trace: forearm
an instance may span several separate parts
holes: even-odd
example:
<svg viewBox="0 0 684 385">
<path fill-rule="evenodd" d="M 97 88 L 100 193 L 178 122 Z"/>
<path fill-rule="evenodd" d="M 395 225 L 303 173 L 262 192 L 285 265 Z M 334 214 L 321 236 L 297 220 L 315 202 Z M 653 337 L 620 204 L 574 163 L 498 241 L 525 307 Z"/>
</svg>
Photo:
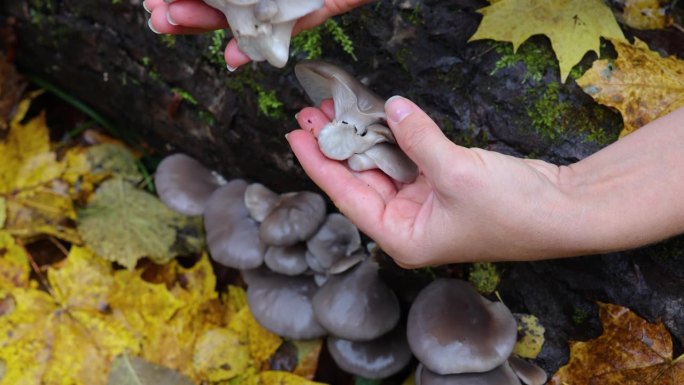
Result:
<svg viewBox="0 0 684 385">
<path fill-rule="evenodd" d="M 583 253 L 602 252 L 630 248 L 654 242 L 684 232 L 684 107 L 667 116 L 649 124 L 635 132 L 565 170 L 564 187 L 570 192 L 579 218 L 573 225 L 579 235 L 577 242 L 584 248 Z"/>
</svg>

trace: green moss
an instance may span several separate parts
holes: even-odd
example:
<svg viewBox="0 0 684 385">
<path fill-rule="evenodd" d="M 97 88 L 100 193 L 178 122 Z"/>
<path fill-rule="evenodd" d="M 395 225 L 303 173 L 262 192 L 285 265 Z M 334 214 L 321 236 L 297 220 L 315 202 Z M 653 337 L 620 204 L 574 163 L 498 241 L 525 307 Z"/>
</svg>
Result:
<svg viewBox="0 0 684 385">
<path fill-rule="evenodd" d="M 425 22 L 422 15 L 421 10 L 421 3 L 416 3 L 416 4 L 411 12 L 407 15 L 406 15 L 405 19 L 413 25 L 416 26 L 420 26 L 424 24 Z"/>
<path fill-rule="evenodd" d="M 354 44 L 350 38 L 339 24 L 334 19 L 328 19 L 324 24 L 310 30 L 303 31 L 293 38 L 291 42 L 291 54 L 294 55 L 301 53 L 306 53 L 306 59 L 316 59 L 321 57 L 323 53 L 323 42 L 324 38 L 330 38 L 338 44 L 342 50 L 350 56 L 356 61 L 357 59 L 354 52 Z"/>
<path fill-rule="evenodd" d="M 283 103 L 278 99 L 274 90 L 266 90 L 259 86 L 256 91 L 257 93 L 257 102 L 259 110 L 261 113 L 268 117 L 275 118 L 283 118 L 284 116 Z"/>
<path fill-rule="evenodd" d="M 226 66 L 224 55 L 224 41 L 226 38 L 226 31 L 221 29 L 213 31 L 211 38 L 210 44 L 207 48 L 208 54 L 208 58 L 211 63 L 223 68 Z"/>
<path fill-rule="evenodd" d="M 201 111 L 198 111 L 198 116 L 201 122 L 202 121 L 205 125 L 209 126 L 214 125 L 217 121 L 216 117 L 211 113 L 211 112 L 203 110 L 199 110 Z"/>
<path fill-rule="evenodd" d="M 261 74 L 256 72 L 250 68 L 245 67 L 231 76 L 230 80 L 227 84 L 227 87 L 239 94 L 244 94 L 248 89 L 256 94 L 257 106 L 260 113 L 270 118 L 277 119 L 281 119 L 285 117 L 284 105 L 277 97 L 275 90 L 266 90 L 259 82 L 259 78 Z"/>
<path fill-rule="evenodd" d="M 471 267 L 468 280 L 480 294 L 490 294 L 494 292 L 500 283 L 500 277 L 494 264 L 490 263 L 474 263 Z"/>
<path fill-rule="evenodd" d="M 572 322 L 577 325 L 579 325 L 587 321 L 588 317 L 589 317 L 589 313 L 583 309 L 575 308 L 572 315 Z"/>
<path fill-rule="evenodd" d="M 191 104 L 192 105 L 197 105 L 198 101 L 187 91 L 183 89 L 178 87 L 174 87 L 173 89 L 172 87 L 172 92 L 173 92 L 177 95 L 183 100 Z"/>
<path fill-rule="evenodd" d="M 558 139 L 570 129 L 586 134 L 585 141 L 597 143 L 601 145 L 605 145 L 617 139 L 616 133 L 610 133 L 602 127 L 598 126 L 598 122 L 604 122 L 608 120 L 605 110 L 598 106 L 594 106 L 583 109 L 574 106 L 570 103 L 561 99 L 561 84 L 556 82 L 550 82 L 544 90 L 533 89 L 527 97 L 536 98 L 531 107 L 527 110 L 527 114 L 531 121 L 534 130 L 542 136 L 553 141 Z"/>
<path fill-rule="evenodd" d="M 170 48 L 175 46 L 176 42 L 176 35 L 166 34 L 161 34 L 160 33 L 159 38 L 165 46 Z"/>
<path fill-rule="evenodd" d="M 514 54 L 511 44 L 505 43 L 495 43 L 494 49 L 502 56 L 495 64 L 495 68 L 489 73 L 492 75 L 503 69 L 509 68 L 519 63 L 524 63 L 528 71 L 523 80 L 523 83 L 531 79 L 537 82 L 541 81 L 545 73 L 548 68 L 557 66 L 557 62 L 552 52 L 545 48 L 540 47 L 533 42 L 529 41 L 521 45 Z"/>
</svg>

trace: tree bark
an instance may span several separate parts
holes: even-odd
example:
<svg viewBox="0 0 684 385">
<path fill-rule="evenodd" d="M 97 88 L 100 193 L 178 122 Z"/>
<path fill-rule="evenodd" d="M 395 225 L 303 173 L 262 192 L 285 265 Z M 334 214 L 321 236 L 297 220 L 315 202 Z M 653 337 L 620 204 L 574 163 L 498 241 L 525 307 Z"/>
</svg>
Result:
<svg viewBox="0 0 684 385">
<path fill-rule="evenodd" d="M 230 178 L 242 177 L 263 183 L 280 192 L 315 188 L 297 164 L 283 136 L 296 127 L 294 114 L 309 103 L 293 76 L 292 65 L 306 56 L 304 52 L 293 54 L 287 67 L 279 70 L 262 63 L 246 66 L 233 73 L 228 72 L 220 59 L 225 40 L 217 45 L 216 35 L 163 37 L 147 29 L 147 15 L 138 0 L 121 1 L 69 0 L 0 1 L 0 17 L 17 35 L 16 63 L 24 73 L 45 80 L 95 109 L 125 135 L 135 133 L 156 153 L 185 152 Z M 486 148 L 518 156 L 531 156 L 562 164 L 576 162 L 617 138 L 622 123 L 618 114 L 596 104 L 570 79 L 567 84 L 558 84 L 558 69 L 547 38 L 535 37 L 514 56 L 509 44 L 486 41 L 467 43 L 481 19 L 476 9 L 487 4 L 481 0 L 407 0 L 372 3 L 335 20 L 350 39 L 353 47 L 353 58 L 325 27 L 320 32 L 323 56 L 350 70 L 383 97 L 400 94 L 413 99 L 435 119 L 450 138 L 459 144 Z M 653 320 L 662 319 L 674 334 L 680 349 L 684 340 L 682 286 L 684 282 L 684 247 L 680 241 L 625 253 L 581 259 L 505 265 L 501 294 L 513 311 L 535 313 L 547 327 L 547 343 L 540 358 L 548 371 L 556 370 L 567 358 L 567 340 L 598 334 L 595 300 L 620 303 Z M 669 31 L 650 40 L 681 56 L 682 33 Z M 270 91 L 283 106 L 268 114 L 261 110 Z M 572 322 L 575 313 L 587 314 L 587 321 Z M 583 63 L 586 69 L 593 58 L 588 54 Z"/>
</svg>

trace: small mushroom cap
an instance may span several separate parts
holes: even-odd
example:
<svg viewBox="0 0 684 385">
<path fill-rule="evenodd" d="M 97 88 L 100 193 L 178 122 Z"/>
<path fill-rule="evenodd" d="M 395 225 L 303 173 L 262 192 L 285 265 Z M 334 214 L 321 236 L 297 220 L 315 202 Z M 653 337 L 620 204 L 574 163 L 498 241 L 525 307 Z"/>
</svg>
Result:
<svg viewBox="0 0 684 385">
<path fill-rule="evenodd" d="M 204 216 L 204 221 L 208 248 L 212 259 L 223 265 L 239 269 L 252 269 L 262 265 L 266 246 L 260 241 L 258 223 L 249 217 L 244 202 L 244 193 L 248 184 L 244 180 L 233 180 L 213 193 L 208 202 Z"/>
<path fill-rule="evenodd" d="M 521 358 L 514 356 L 508 358 L 508 362 L 511 368 L 523 383 L 527 385 L 542 385 L 546 383 L 547 379 L 547 375 L 545 371 L 536 365 Z"/>
<path fill-rule="evenodd" d="M 416 385 L 521 385 L 515 374 L 506 363 L 487 372 L 475 373 L 468 373 L 445 375 L 440 375 L 431 371 L 421 363 L 416 370 Z"/>
<path fill-rule="evenodd" d="M 185 215 L 201 215 L 211 194 L 225 182 L 222 178 L 205 167 L 196 160 L 184 154 L 175 154 L 165 158 L 158 166 L 155 176 L 155 187 L 161 201 L 171 209 Z"/>
<path fill-rule="evenodd" d="M 275 206 L 279 198 L 279 194 L 272 191 L 260 183 L 253 183 L 247 187 L 244 195 L 245 205 L 251 217 L 255 220 L 259 222 L 263 221 L 265 218 Z"/>
<path fill-rule="evenodd" d="M 378 276 L 378 266 L 372 260 L 366 260 L 351 270 L 342 275 L 330 277 L 328 281 L 322 286 L 313 298 L 313 306 L 316 317 L 326 330 L 337 337 L 355 341 L 367 341 L 378 337 L 390 331 L 397 325 L 400 315 L 399 301 L 394 293 Z"/>
<path fill-rule="evenodd" d="M 273 246 L 291 246 L 301 241 L 305 241 L 311 237 L 318 229 L 324 221 L 326 216 L 326 211 L 325 202 L 319 194 L 304 191 L 294 193 L 282 194 L 278 202 L 261 224 L 259 233 L 262 241 L 267 244 Z"/>
<path fill-rule="evenodd" d="M 355 154 L 364 153 L 378 143 L 391 142 L 395 140 L 389 129 L 381 124 L 373 124 L 362 131 L 356 126 L 346 121 L 335 121 L 329 123 L 323 127 L 318 136 L 318 142 L 322 153 L 331 159 L 338 160 L 343 160 L 347 159 Z"/>
<path fill-rule="evenodd" d="M 412 357 L 405 335 L 405 328 L 397 327 L 391 332 L 371 341 L 351 341 L 331 336 L 327 337 L 327 347 L 334 360 L 340 368 L 352 374 L 370 379 L 382 379 L 397 373 L 409 363 Z"/>
<path fill-rule="evenodd" d="M 325 272 L 340 260 L 351 255 L 361 247 L 361 241 L 358 229 L 344 216 L 338 213 L 332 213 L 327 216 L 324 223 L 318 230 L 306 243 L 307 248 L 312 257 L 316 258 L 318 262 L 316 267 L 321 267 L 323 271 L 316 270 L 312 265 L 313 270 L 319 272 Z"/>
<path fill-rule="evenodd" d="M 265 328 L 283 337 L 295 339 L 309 339 L 321 337 L 326 333 L 313 314 L 312 304 L 311 300 L 318 288 L 311 277 L 298 276 L 294 277 L 271 274 L 250 278 L 247 293 L 247 298 L 250 309 L 255 319 Z"/>
<path fill-rule="evenodd" d="M 299 243 L 292 246 L 283 247 L 271 246 L 267 250 L 264 259 L 266 266 L 274 272 L 286 275 L 298 275 L 303 273 L 309 268 L 305 258 L 306 249 L 306 245 L 302 243 Z"/>
<path fill-rule="evenodd" d="M 511 354 L 516 341 L 517 331 L 516 321 L 508 308 L 500 302 L 491 302 L 477 293 L 473 287 L 464 281 L 453 279 L 437 279 L 420 292 L 410 308 L 407 327 L 408 342 L 414 355 L 429 369 L 438 374 L 451 374 L 489 371 L 503 364 Z"/>
<path fill-rule="evenodd" d="M 357 154 L 351 157 L 348 162 L 349 167 L 355 171 L 362 171 L 374 168 L 378 168 L 392 178 L 402 183 L 411 183 L 416 180 L 419 174 L 419 170 L 417 166 L 398 146 L 386 143 L 380 143 L 375 145 L 362 154 Z"/>
</svg>

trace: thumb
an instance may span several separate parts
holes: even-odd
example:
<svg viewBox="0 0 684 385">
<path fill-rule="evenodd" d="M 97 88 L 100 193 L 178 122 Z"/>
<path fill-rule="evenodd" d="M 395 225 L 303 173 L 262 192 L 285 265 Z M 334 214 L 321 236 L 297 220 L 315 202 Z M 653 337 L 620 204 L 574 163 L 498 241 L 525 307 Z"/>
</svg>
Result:
<svg viewBox="0 0 684 385">
<path fill-rule="evenodd" d="M 392 96 L 385 104 L 388 123 L 401 149 L 418 165 L 419 169 L 429 177 L 439 175 L 441 168 L 448 164 L 448 159 L 461 149 L 448 139 L 432 119 L 416 105 L 408 99 L 398 96 Z"/>
</svg>

